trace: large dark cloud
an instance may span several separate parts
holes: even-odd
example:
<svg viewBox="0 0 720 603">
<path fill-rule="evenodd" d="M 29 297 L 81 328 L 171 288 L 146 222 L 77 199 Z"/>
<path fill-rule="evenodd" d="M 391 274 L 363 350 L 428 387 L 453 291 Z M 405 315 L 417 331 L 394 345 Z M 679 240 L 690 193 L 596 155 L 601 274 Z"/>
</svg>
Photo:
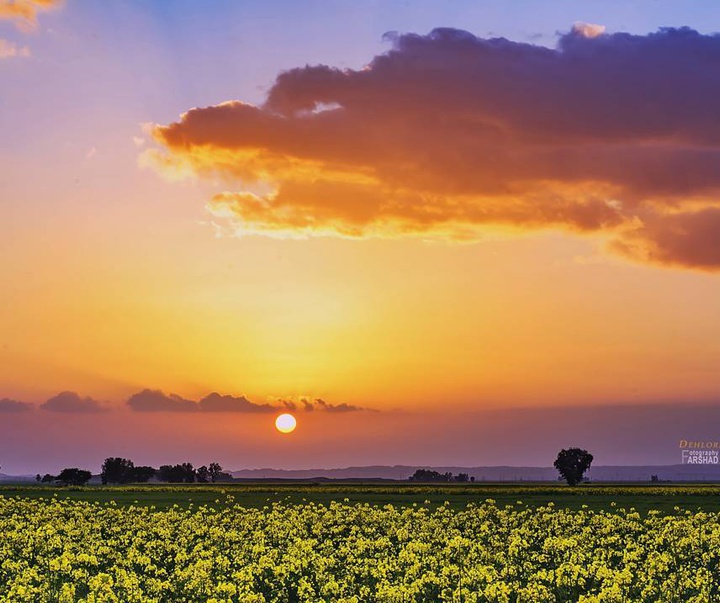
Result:
<svg viewBox="0 0 720 603">
<path fill-rule="evenodd" d="M 242 190 L 220 192 L 210 201 L 211 210 L 234 221 L 239 232 L 289 236 L 334 235 L 355 237 L 415 235 L 467 240 L 480 239 L 489 225 L 529 229 L 558 228 L 577 232 L 611 234 L 614 249 L 640 260 L 712 270 L 720 269 L 720 260 L 701 220 L 720 208 L 720 69 L 720 35 L 703 35 L 688 28 L 667 28 L 647 35 L 605 34 L 600 27 L 585 25 L 560 36 L 554 49 L 497 38 L 485 39 L 455 29 L 437 29 L 426 35 L 390 35 L 391 49 L 360 70 L 342 70 L 324 65 L 303 67 L 280 74 L 261 108 L 236 101 L 188 111 L 174 124 L 154 127 L 153 136 L 163 149 L 145 156 L 161 169 L 191 171 L 201 175 L 222 174 Z M 250 194 L 246 186 L 253 182 L 271 183 L 276 191 L 265 195 Z"/>
<path fill-rule="evenodd" d="M 12 413 L 27 412 L 33 410 L 33 405 L 29 403 L 6 398 L 2 398 L 0 401 L 0 413 Z"/>
<path fill-rule="evenodd" d="M 162 391 L 158 390 L 146 389 L 131 396 L 127 401 L 127 405 L 134 411 L 149 412 L 162 412 L 166 411 L 187 412 L 194 412 L 199 410 L 197 403 L 183 398 L 175 394 L 166 395 Z"/>
<path fill-rule="evenodd" d="M 41 410 L 56 412 L 79 413 L 95 413 L 107 410 L 101 403 L 90 397 L 81 397 L 78 393 L 70 391 L 66 391 L 58 394 L 40 405 Z"/>
<path fill-rule="evenodd" d="M 254 413 L 270 413 L 277 412 L 278 408 L 269 404 L 257 404 L 250 401 L 243 396 L 237 397 L 229 395 L 220 395 L 219 393 L 213 392 L 200 400 L 199 405 L 200 410 L 208 412 L 231 412 Z"/>
</svg>

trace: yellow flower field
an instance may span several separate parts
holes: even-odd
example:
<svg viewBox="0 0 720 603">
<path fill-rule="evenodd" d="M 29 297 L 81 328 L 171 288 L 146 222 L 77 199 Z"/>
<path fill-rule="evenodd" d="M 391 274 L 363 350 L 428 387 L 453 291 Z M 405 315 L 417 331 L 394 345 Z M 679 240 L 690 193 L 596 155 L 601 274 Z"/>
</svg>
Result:
<svg viewBox="0 0 720 603">
<path fill-rule="evenodd" d="M 233 504 L 185 509 L 177 506 L 163 511 L 148 507 L 67 501 L 0 497 L 0 602 L 86 601 L 91 602 L 327 602 L 545 602 L 568 601 L 625 603 L 639 601 L 710 602 L 720 600 L 720 520 L 716 513 L 678 511 L 668 516 L 655 511 L 643 516 L 634 511 L 567 511 L 548 506 L 533 509 L 520 503 L 500 508 L 492 500 L 457 511 L 444 506 L 432 510 L 423 504 L 405 508 L 344 503 L 289 505 L 276 504 L 257 510 Z"/>
</svg>

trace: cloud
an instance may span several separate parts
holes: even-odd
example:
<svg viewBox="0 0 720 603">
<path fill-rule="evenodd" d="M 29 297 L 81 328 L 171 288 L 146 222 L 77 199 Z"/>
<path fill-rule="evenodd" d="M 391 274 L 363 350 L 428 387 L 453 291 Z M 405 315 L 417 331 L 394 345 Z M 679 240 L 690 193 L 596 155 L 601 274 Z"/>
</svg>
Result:
<svg viewBox="0 0 720 603">
<path fill-rule="evenodd" d="M 0 0 L 0 19 L 7 19 L 11 20 L 21 29 L 26 31 L 34 29 L 37 25 L 37 17 L 38 13 L 58 6 L 62 4 L 62 0 Z"/>
<path fill-rule="evenodd" d="M 306 396 L 300 396 L 297 400 L 289 399 L 278 399 L 278 403 L 286 409 L 294 411 L 300 410 L 306 412 L 322 411 L 333 413 L 338 413 L 364 411 L 371 411 L 372 409 L 362 407 L 346 403 L 332 404 L 320 398 L 312 399 Z"/>
<path fill-rule="evenodd" d="M 70 391 L 65 391 L 49 399 L 44 403 L 39 406 L 41 410 L 56 412 L 77 413 L 93 413 L 102 412 L 106 410 L 99 402 L 89 397 L 81 397 L 78 393 Z"/>
<path fill-rule="evenodd" d="M 663 217 L 651 216 L 643 221 L 638 221 L 636 226 L 628 231 L 625 237 L 611 243 L 613 249 L 635 260 L 664 265 L 673 265 L 683 267 L 691 267 L 703 270 L 719 270 L 720 263 L 720 207 L 713 207 L 695 211 L 678 213 Z"/>
<path fill-rule="evenodd" d="M 14 413 L 27 412 L 33 410 L 33 405 L 29 403 L 25 402 L 18 401 L 6 398 L 2 398 L 4 399 L 0 399 L 0 413 Z"/>
<path fill-rule="evenodd" d="M 427 35 L 387 34 L 391 49 L 359 70 L 343 70 L 324 65 L 302 67 L 279 74 L 262 107 L 236 101 L 186 111 L 177 122 L 150 128 L 158 148 L 143 151 L 142 162 L 172 176 L 224 177 L 229 187 L 210 198 L 209 211 L 230 221 L 238 235 L 251 234 L 284 237 L 337 236 L 358 238 L 415 236 L 464 241 L 480 240 L 491 229 L 523 232 L 546 229 L 597 235 L 613 241 L 609 247 L 633 259 L 718 271 L 720 264 L 696 220 L 720 207 L 720 125 L 716 100 L 720 94 L 720 36 L 669 27 L 647 35 L 608 33 L 599 25 L 577 24 L 551 48 L 497 38 L 485 39 L 456 29 L 435 29 Z"/>
<path fill-rule="evenodd" d="M 255 404 L 243 396 L 222 395 L 216 392 L 210 393 L 198 402 L 184 398 L 175 394 L 166 394 L 159 390 L 146 389 L 129 397 L 127 404 L 133 411 L 148 412 L 224 412 L 247 413 L 268 413 L 277 412 L 281 407 L 268 404 Z"/>
<path fill-rule="evenodd" d="M 23 57 L 25 58 L 31 56 L 31 52 L 29 46 L 19 46 L 14 43 L 4 39 L 0 39 L 0 60 L 10 58 L 18 58 Z"/>
<path fill-rule="evenodd" d="M 362 411 L 367 409 L 358 406 L 345 403 L 335 404 L 331 404 L 319 398 L 314 400 L 314 409 L 334 413 L 340 413 Z"/>
<path fill-rule="evenodd" d="M 282 408 L 286 410 L 295 411 L 298 409 L 298 405 L 295 401 L 284 399 L 279 400 L 282 405 Z"/>
<path fill-rule="evenodd" d="M 580 22 L 576 22 L 573 27 L 572 30 L 573 33 L 588 38 L 594 38 L 604 34 L 606 30 L 605 26 L 597 24 L 586 23 Z"/>
<path fill-rule="evenodd" d="M 222 395 L 214 392 L 199 401 L 199 410 L 207 412 L 229 412 L 252 413 L 271 413 L 276 412 L 278 408 L 269 404 L 257 404 L 250 401 L 243 396 L 237 397 L 229 395 Z"/>
<path fill-rule="evenodd" d="M 166 411 L 181 412 L 194 412 L 199 410 L 198 403 L 185 399 L 175 394 L 166 395 L 162 391 L 156 390 L 146 389 L 131 396 L 127 401 L 127 405 L 134 411 L 147 412 L 162 412 Z"/>
</svg>

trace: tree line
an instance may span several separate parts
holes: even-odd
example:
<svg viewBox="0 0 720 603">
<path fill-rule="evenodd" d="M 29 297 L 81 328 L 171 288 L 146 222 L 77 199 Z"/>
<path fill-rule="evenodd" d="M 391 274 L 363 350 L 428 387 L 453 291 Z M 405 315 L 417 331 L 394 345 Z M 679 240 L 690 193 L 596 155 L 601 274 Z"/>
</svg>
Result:
<svg viewBox="0 0 720 603">
<path fill-rule="evenodd" d="M 441 473 L 433 470 L 425 469 L 418 469 L 409 479 L 410 481 L 425 482 L 441 482 L 445 483 L 454 482 L 460 482 L 464 483 L 469 482 L 474 482 L 475 478 L 470 476 L 466 473 L 460 473 L 454 476 L 451 472 Z"/>
<path fill-rule="evenodd" d="M 232 475 L 223 471 L 222 467 L 216 462 L 196 468 L 189 462 L 173 465 L 163 465 L 156 469 L 150 466 L 135 466 L 133 461 L 120 457 L 107 457 L 103 463 L 100 477 L 103 484 L 145 483 L 154 478 L 159 482 L 181 483 L 233 481 Z M 554 464 L 560 475 L 570 486 L 576 486 L 585 480 L 584 475 L 591 465 L 594 458 L 588 451 L 578 448 L 562 449 L 558 454 Z M 84 485 L 93 477 L 90 471 L 77 468 L 65 468 L 57 475 L 36 476 L 36 482 L 55 483 L 62 485 Z M 454 475 L 450 472 L 443 473 L 428 469 L 418 469 L 408 480 L 418 482 L 458 482 L 462 483 L 474 482 L 475 478 L 465 473 Z M 653 476 L 653 481 L 657 481 L 657 476 Z"/>
<path fill-rule="evenodd" d="M 136 466 L 132 460 L 120 457 L 107 457 L 103 463 L 100 476 L 102 484 L 146 483 L 152 479 L 162 482 L 177 483 L 214 483 L 220 481 L 232 481 L 234 477 L 229 473 L 225 472 L 219 463 L 215 462 L 195 468 L 192 463 L 187 462 L 173 465 L 162 465 L 157 469 L 150 466 Z M 66 485 L 80 486 L 85 484 L 92 478 L 92 473 L 87 470 L 76 468 L 65 468 L 58 475 L 46 474 L 44 476 L 36 475 L 36 482 L 41 483 L 55 483 L 61 485 Z"/>
<path fill-rule="evenodd" d="M 565 480 L 570 486 L 576 486 L 585 480 L 584 475 L 591 465 L 594 458 L 587 450 L 576 448 L 562 449 L 554 462 L 554 466 L 558 471 L 561 479 Z M 423 482 L 441 482 L 445 483 L 456 482 L 474 482 L 475 478 L 465 473 L 454 475 L 450 472 L 443 473 L 427 469 L 418 469 L 409 479 L 410 481 Z M 657 476 L 653 476 L 653 481 L 658 481 Z"/>
</svg>

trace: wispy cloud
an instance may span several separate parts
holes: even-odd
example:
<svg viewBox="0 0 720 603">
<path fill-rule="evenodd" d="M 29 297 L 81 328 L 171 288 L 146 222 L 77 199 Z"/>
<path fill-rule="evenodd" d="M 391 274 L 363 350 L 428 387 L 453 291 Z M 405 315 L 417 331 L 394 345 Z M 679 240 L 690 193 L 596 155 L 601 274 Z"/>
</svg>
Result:
<svg viewBox="0 0 720 603">
<path fill-rule="evenodd" d="M 320 398 L 310 398 L 306 396 L 301 396 L 297 398 L 284 398 L 278 399 L 278 403 L 287 410 L 296 411 L 312 412 L 317 411 L 335 413 L 366 411 L 374 411 L 371 409 L 347 403 L 332 404 Z"/>
<path fill-rule="evenodd" d="M 37 17 L 39 12 L 45 11 L 58 6 L 62 4 L 62 0 L 0 0 L 0 19 L 8 19 L 12 21 L 21 29 L 26 31 L 34 29 L 37 25 Z"/>
<path fill-rule="evenodd" d="M 4 39 L 0 39 L 0 59 L 19 58 L 27 57 L 31 56 L 31 52 L 29 46 L 20 46 L 14 43 Z"/>
<path fill-rule="evenodd" d="M 363 411 L 368 409 L 358 406 L 346 403 L 332 404 L 325 401 L 322 399 L 318 398 L 314 400 L 314 408 L 322 411 L 334 413 L 339 413 Z"/>
<path fill-rule="evenodd" d="M 279 74 L 262 107 L 235 101 L 190 110 L 174 123 L 152 128 L 152 136 L 161 149 L 146 150 L 142 159 L 162 171 L 227 178 L 238 190 L 219 191 L 208 203 L 212 212 L 231 221 L 238 234 L 261 234 L 270 236 L 427 237 L 466 241 L 482 238 L 490 227 L 517 230 L 558 229 L 610 238 L 613 250 L 640 261 L 720 271 L 720 256 L 714 243 L 720 236 L 720 221 L 713 218 L 720 205 L 720 130 L 715 99 L 720 95 L 720 37 L 685 28 L 665 29 L 646 35 L 607 33 L 601 25 L 577 24 L 551 48 L 497 38 L 483 38 L 455 29 L 437 29 L 426 35 L 387 35 L 392 48 L 359 70 L 343 70 L 324 65 L 302 67 Z M 250 184 L 260 182 L 274 189 L 268 195 L 250 191 Z"/>
</svg>

